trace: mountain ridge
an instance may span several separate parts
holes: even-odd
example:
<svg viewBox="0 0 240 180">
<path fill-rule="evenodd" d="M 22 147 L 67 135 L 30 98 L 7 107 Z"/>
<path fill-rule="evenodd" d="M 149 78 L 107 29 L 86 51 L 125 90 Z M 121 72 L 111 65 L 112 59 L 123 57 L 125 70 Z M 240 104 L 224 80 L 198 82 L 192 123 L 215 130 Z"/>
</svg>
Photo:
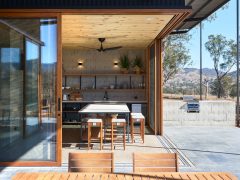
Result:
<svg viewBox="0 0 240 180">
<path fill-rule="evenodd" d="M 186 83 L 199 84 L 200 78 L 200 69 L 196 68 L 185 68 L 181 70 L 174 76 L 174 77 L 167 81 L 166 85 L 173 84 L 181 84 Z M 216 80 L 216 73 L 215 69 L 211 68 L 203 68 L 202 71 L 202 76 L 203 82 L 205 81 L 212 82 L 215 78 Z M 236 71 L 233 71 L 229 73 L 229 76 L 231 76 L 233 80 L 233 82 L 236 78 Z"/>
</svg>

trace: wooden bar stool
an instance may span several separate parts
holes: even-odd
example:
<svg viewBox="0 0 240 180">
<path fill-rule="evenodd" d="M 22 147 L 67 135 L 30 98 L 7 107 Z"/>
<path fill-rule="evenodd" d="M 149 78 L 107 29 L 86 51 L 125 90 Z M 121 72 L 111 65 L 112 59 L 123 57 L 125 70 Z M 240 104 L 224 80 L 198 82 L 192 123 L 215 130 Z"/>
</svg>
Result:
<svg viewBox="0 0 240 180">
<path fill-rule="evenodd" d="M 92 136 L 92 132 L 91 128 L 94 127 L 100 127 L 100 150 L 102 150 L 102 142 L 103 140 L 102 135 L 103 137 L 102 132 L 103 129 L 102 124 L 102 119 L 90 119 L 87 121 L 88 125 L 88 149 L 90 149 L 91 140 Z"/>
<path fill-rule="evenodd" d="M 111 148 L 113 151 L 114 136 L 114 127 L 122 127 L 123 129 L 123 143 L 124 149 L 125 151 L 126 141 L 126 120 L 124 119 L 117 119 L 113 118 L 112 120 L 111 127 Z"/>
<path fill-rule="evenodd" d="M 143 113 L 131 113 L 131 120 L 130 118 L 131 124 L 131 139 L 133 144 L 134 138 L 134 124 L 135 122 L 139 122 L 140 124 L 140 135 L 143 143 L 144 143 L 145 127 L 145 117 L 141 114 Z"/>
</svg>

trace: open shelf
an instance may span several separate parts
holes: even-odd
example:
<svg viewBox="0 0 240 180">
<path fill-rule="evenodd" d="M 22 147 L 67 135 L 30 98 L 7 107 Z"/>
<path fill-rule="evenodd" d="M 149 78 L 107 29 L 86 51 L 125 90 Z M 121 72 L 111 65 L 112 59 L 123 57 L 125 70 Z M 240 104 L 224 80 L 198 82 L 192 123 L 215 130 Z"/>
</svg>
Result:
<svg viewBox="0 0 240 180">
<path fill-rule="evenodd" d="M 115 73 L 95 73 L 91 74 L 71 73 L 64 73 L 63 78 L 64 76 L 62 87 L 63 94 L 69 95 L 71 100 L 71 94 L 78 94 L 81 96 L 81 100 L 77 101 L 69 101 L 63 102 L 63 112 L 62 110 L 63 124 L 66 125 L 78 125 L 82 117 L 78 115 L 78 110 L 72 108 L 74 107 L 78 109 L 83 108 L 86 104 L 90 103 L 94 103 L 98 100 L 100 102 L 109 102 L 107 101 L 103 101 L 103 97 L 105 96 L 105 90 L 110 98 L 117 99 L 113 102 L 127 103 L 120 100 L 124 97 L 123 99 L 129 99 L 128 105 L 131 106 L 130 104 L 141 104 L 143 103 L 138 101 L 138 97 L 143 98 L 146 94 L 146 74 L 135 74 L 131 73 L 127 74 Z M 87 99 L 95 99 L 91 101 L 84 101 L 85 97 Z M 76 122 L 71 120 L 76 120 Z"/>
<path fill-rule="evenodd" d="M 133 88 L 131 89 L 64 89 L 62 90 L 66 92 L 71 91 L 77 91 L 86 92 L 101 91 L 144 91 L 147 89 L 140 88 L 142 89 L 138 88 Z"/>
<path fill-rule="evenodd" d="M 145 88 L 146 79 L 145 74 L 75 74 L 71 73 L 73 74 L 65 74 L 64 76 L 64 80 L 63 87 L 67 87 L 71 88 L 69 89 L 64 88 L 63 91 L 67 92 L 73 90 L 85 92 L 96 91 L 113 91 L 111 92 L 118 91 L 133 91 L 131 90 L 138 91 L 143 91 Z M 67 84 L 68 80 L 73 83 L 74 81 L 74 84 Z M 109 88 L 112 84 L 115 88 L 113 89 Z M 110 84 L 106 84 L 105 80 L 110 82 L 108 83 Z M 70 79 L 71 77 L 75 78 L 71 80 Z M 108 77 L 109 78 L 110 76 L 111 80 L 109 81 Z M 120 78 L 124 76 L 124 79 Z M 88 81 L 88 84 L 86 84 L 86 81 Z M 136 87 L 136 83 L 138 84 Z"/>
<path fill-rule="evenodd" d="M 139 74 L 133 73 L 129 73 L 125 74 L 121 73 L 105 73 L 107 74 L 103 73 L 93 73 L 89 74 L 73 73 L 66 73 L 62 75 L 65 76 L 144 76 L 147 74 L 143 73 Z"/>
</svg>

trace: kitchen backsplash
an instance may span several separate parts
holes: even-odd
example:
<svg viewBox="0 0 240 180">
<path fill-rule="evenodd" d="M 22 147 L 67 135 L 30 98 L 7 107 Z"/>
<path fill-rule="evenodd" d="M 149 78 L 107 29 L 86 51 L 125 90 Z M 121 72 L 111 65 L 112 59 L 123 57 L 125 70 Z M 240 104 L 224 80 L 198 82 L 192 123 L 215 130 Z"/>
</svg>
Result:
<svg viewBox="0 0 240 180">
<path fill-rule="evenodd" d="M 87 50 L 72 48 L 63 48 L 63 73 L 112 73 L 116 73 L 120 72 L 120 68 L 118 67 L 114 67 L 114 62 L 119 61 L 120 56 L 128 54 L 130 61 L 133 60 L 137 56 L 141 57 L 144 65 L 145 65 L 145 53 L 144 49 L 122 49 L 113 51 L 103 52 L 99 52 L 95 50 Z M 83 62 L 83 68 L 79 68 L 78 66 L 78 62 Z"/>
<path fill-rule="evenodd" d="M 143 101 L 147 100 L 146 95 L 145 87 L 146 83 L 146 76 L 139 75 L 135 76 L 131 76 L 131 81 L 129 76 L 96 76 L 96 85 L 94 76 L 81 76 L 81 87 L 80 84 L 80 78 L 77 76 L 69 76 L 63 77 L 63 87 L 71 88 L 68 90 L 63 90 L 63 94 L 80 93 L 81 99 L 86 101 L 99 100 L 103 100 L 105 92 L 106 90 L 109 100 L 116 101 L 120 100 L 123 101 Z M 63 48 L 63 74 L 79 73 L 85 74 L 89 74 L 120 73 L 120 67 L 114 67 L 114 62 L 118 60 L 121 55 L 128 54 L 129 58 L 133 60 L 137 56 L 141 56 L 145 69 L 145 55 L 144 50 L 132 49 L 122 49 L 117 51 L 113 51 L 100 53 L 94 50 L 83 50 L 67 48 L 67 49 Z M 83 68 L 79 68 L 78 63 L 79 61 L 83 62 Z"/>
</svg>

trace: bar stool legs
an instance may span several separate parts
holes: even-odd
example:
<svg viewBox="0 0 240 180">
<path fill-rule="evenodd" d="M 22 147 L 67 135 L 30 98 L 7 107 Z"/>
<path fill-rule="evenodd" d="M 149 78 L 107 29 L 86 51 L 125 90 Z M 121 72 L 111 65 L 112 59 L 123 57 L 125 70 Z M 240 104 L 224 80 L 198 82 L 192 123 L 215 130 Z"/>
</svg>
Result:
<svg viewBox="0 0 240 180">
<path fill-rule="evenodd" d="M 103 139 L 102 130 L 103 130 L 102 123 L 102 119 L 89 119 L 88 122 L 88 149 L 90 149 L 91 140 L 92 134 L 91 128 L 94 127 L 100 127 L 100 150 L 102 150 L 103 143 Z"/>
<path fill-rule="evenodd" d="M 145 129 L 145 120 L 146 119 L 142 118 L 140 124 L 140 129 L 143 143 L 144 143 Z"/>
<path fill-rule="evenodd" d="M 117 127 L 122 127 L 123 129 L 123 146 L 125 151 L 126 147 L 126 120 L 124 119 L 112 119 L 111 128 L 111 148 L 113 151 L 114 141 L 114 126 Z"/>
<path fill-rule="evenodd" d="M 132 116 L 130 120 L 131 122 L 131 141 L 133 144 L 134 140 L 134 119 L 133 121 Z"/>
<path fill-rule="evenodd" d="M 144 143 L 145 127 L 145 117 L 141 114 L 143 113 L 131 113 L 131 124 L 130 122 L 131 126 L 131 140 L 133 144 L 134 140 L 134 123 L 136 122 L 140 122 L 140 136 L 142 140 L 142 143 Z"/>
</svg>

